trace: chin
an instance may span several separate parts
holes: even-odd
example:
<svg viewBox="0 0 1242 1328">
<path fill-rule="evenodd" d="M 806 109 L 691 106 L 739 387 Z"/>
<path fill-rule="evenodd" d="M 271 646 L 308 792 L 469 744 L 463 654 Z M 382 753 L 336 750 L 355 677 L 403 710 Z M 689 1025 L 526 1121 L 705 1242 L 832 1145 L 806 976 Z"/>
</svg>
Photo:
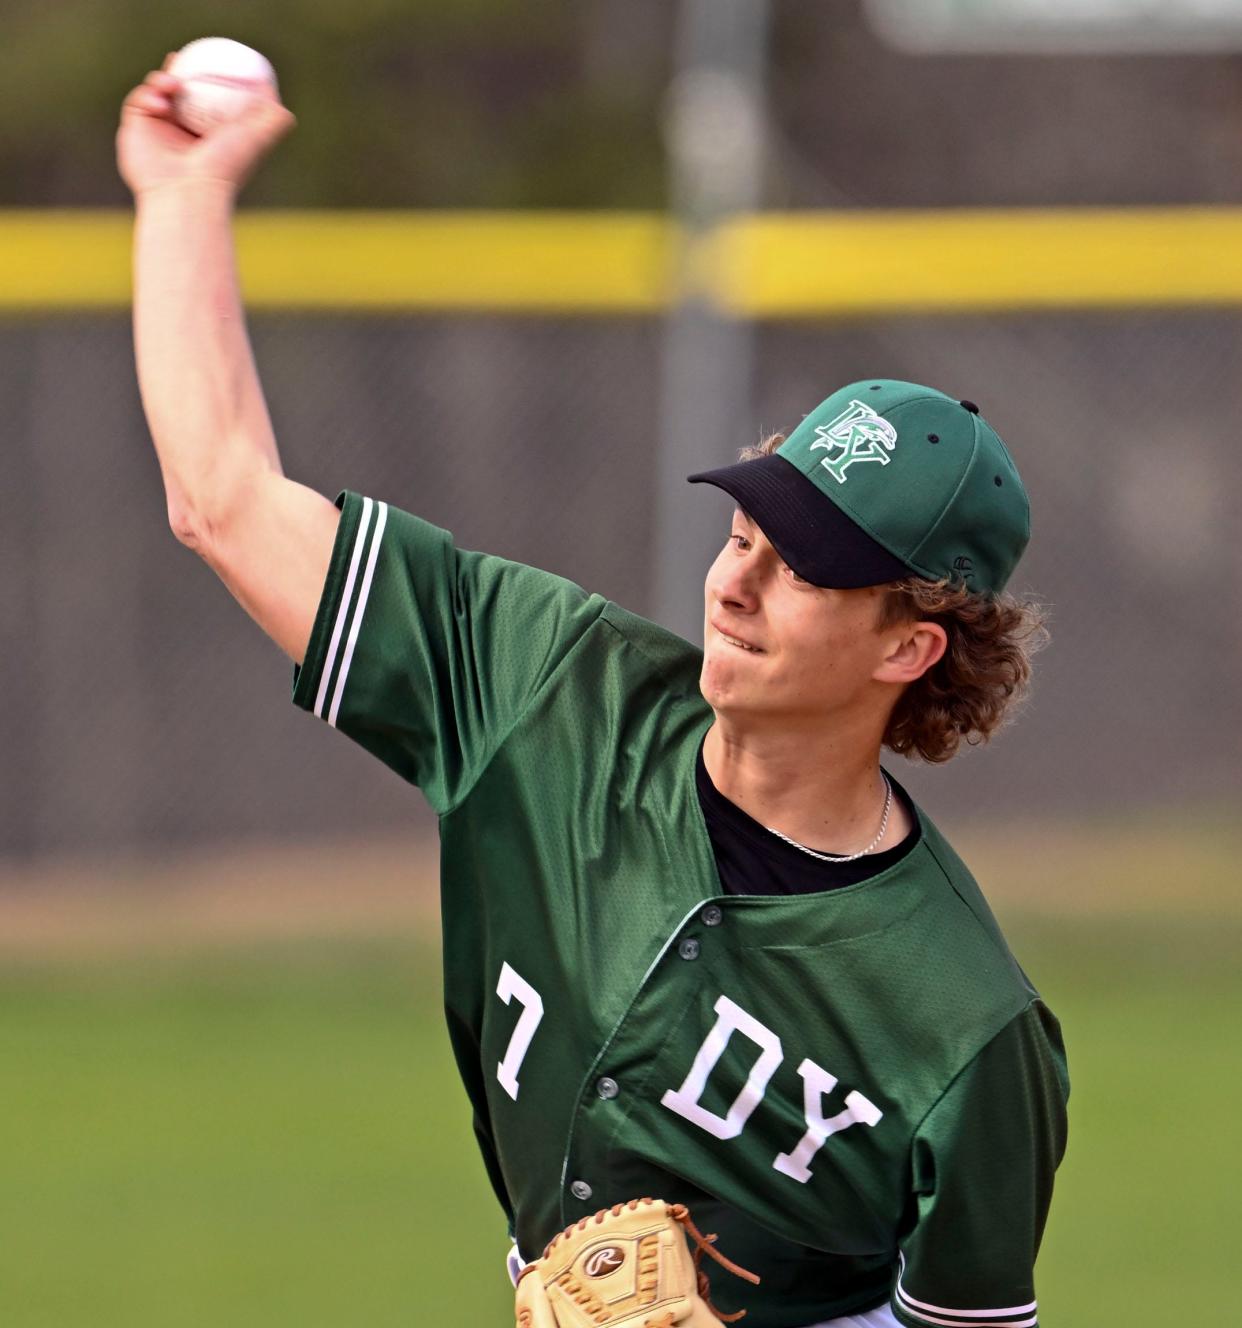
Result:
<svg viewBox="0 0 1242 1328">
<path fill-rule="evenodd" d="M 702 667 L 699 680 L 700 690 L 705 700 L 715 709 L 726 702 L 732 688 L 726 671 L 707 658 Z"/>
<path fill-rule="evenodd" d="M 760 708 L 764 695 L 764 689 L 751 680 L 738 677 L 736 669 L 727 662 L 715 661 L 709 658 L 705 660 L 700 677 L 700 690 L 705 700 L 716 711 L 740 711 Z"/>
</svg>

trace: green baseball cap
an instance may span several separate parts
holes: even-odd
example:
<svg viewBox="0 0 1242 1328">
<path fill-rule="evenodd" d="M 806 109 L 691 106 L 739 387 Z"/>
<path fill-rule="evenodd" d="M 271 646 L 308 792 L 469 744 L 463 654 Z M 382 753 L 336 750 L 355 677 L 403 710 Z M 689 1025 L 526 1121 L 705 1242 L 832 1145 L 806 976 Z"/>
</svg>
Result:
<svg viewBox="0 0 1242 1328">
<path fill-rule="evenodd" d="M 843 387 L 818 406 L 770 456 L 692 475 L 689 481 L 710 483 L 728 492 L 760 528 L 790 567 L 813 584 L 841 589 L 881 584 L 913 575 L 934 580 L 948 577 L 986 595 L 1002 591 L 1030 539 L 1029 503 L 1020 476 L 1003 442 L 971 401 L 959 401 L 931 388 L 896 380 L 869 379 Z"/>
</svg>

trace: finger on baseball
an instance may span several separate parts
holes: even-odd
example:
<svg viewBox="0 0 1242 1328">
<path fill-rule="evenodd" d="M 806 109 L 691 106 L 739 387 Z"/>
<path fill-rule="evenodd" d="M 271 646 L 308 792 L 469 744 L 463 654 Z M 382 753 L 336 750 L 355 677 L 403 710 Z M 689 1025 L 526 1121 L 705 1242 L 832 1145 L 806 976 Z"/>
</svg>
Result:
<svg viewBox="0 0 1242 1328">
<path fill-rule="evenodd" d="M 133 90 L 125 99 L 124 109 L 157 116 L 172 116 L 172 103 L 169 96 L 144 84 Z"/>
<path fill-rule="evenodd" d="M 264 92 L 254 94 L 248 98 L 242 117 L 255 125 L 261 125 L 265 135 L 274 142 L 285 136 L 296 126 L 296 117 L 280 101 L 276 95 Z"/>
<path fill-rule="evenodd" d="M 173 96 L 182 86 L 180 79 L 161 71 L 151 71 L 145 79 L 145 85 Z"/>
</svg>

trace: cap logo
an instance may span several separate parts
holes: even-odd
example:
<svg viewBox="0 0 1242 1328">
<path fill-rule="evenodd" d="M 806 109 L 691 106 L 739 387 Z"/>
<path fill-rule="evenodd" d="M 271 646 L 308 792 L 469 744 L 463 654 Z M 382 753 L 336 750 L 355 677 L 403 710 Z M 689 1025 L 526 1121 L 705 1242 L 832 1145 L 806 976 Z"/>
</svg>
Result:
<svg viewBox="0 0 1242 1328">
<path fill-rule="evenodd" d="M 837 454 L 823 458 L 820 464 L 841 484 L 846 483 L 848 467 L 858 462 L 875 461 L 887 466 L 897 441 L 896 429 L 862 401 L 853 400 L 841 414 L 828 424 L 817 426 L 815 432 L 819 440 L 810 444 L 810 449 L 825 448 Z"/>
</svg>

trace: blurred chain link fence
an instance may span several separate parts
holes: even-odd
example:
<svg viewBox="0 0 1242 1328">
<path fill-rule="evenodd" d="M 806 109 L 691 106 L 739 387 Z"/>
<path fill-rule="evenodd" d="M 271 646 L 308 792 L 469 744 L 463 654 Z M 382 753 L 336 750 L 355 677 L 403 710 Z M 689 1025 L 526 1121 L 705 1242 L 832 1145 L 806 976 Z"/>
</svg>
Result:
<svg viewBox="0 0 1242 1328">
<path fill-rule="evenodd" d="M 702 465 L 723 461 L 765 431 L 790 426 L 837 384 L 872 374 L 926 381 L 977 401 L 1011 446 L 1032 496 L 1035 537 L 1013 588 L 1034 590 L 1052 606 L 1053 644 L 1040 658 L 1033 701 L 1012 731 L 940 771 L 894 764 L 938 818 L 1224 808 L 1242 786 L 1242 625 L 1235 604 L 1241 566 L 1235 505 L 1242 481 L 1236 422 L 1242 412 L 1242 314 L 1181 312 L 970 318 L 910 318 L 826 325 L 767 325 L 758 330 L 754 418 L 738 419 L 731 436 L 703 442 Z M 10 858 L 170 843 L 383 832 L 431 824 L 420 795 L 287 700 L 292 671 L 201 564 L 168 534 L 157 470 L 138 401 L 126 318 L 27 319 L 0 325 L 0 403 L 7 439 L 4 552 L 1 854 Z M 257 354 L 289 474 L 330 494 L 345 486 L 384 498 L 452 529 L 461 544 L 542 565 L 645 613 L 655 600 L 652 504 L 662 326 L 656 319 L 392 318 L 266 316 L 251 321 Z"/>
</svg>

